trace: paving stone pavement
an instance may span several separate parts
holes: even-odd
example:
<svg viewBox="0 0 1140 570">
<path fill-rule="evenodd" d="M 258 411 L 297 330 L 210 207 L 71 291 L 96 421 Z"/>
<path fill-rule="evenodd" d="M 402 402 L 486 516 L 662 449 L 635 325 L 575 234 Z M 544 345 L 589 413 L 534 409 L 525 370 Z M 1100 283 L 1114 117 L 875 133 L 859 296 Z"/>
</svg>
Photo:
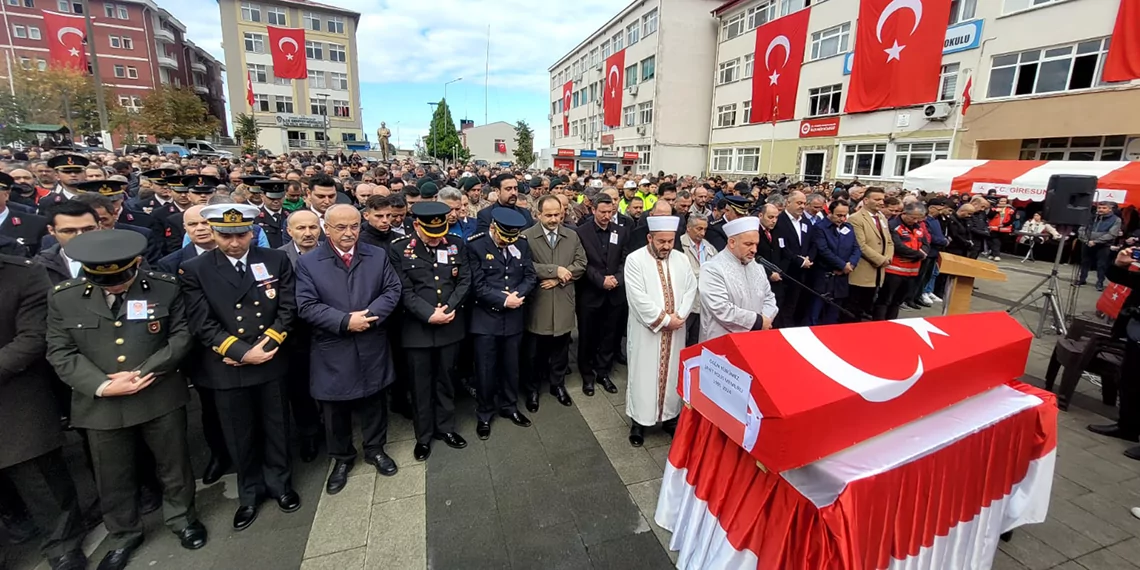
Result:
<svg viewBox="0 0 1140 570">
<path fill-rule="evenodd" d="M 427 464 L 413 461 L 411 423 L 393 416 L 388 449 L 401 468 L 396 477 L 379 477 L 371 466 L 358 463 L 345 490 L 333 498 L 322 492 L 328 465 L 324 458 L 299 468 L 296 480 L 306 504 L 301 512 L 286 516 L 268 504 L 255 526 L 240 534 L 228 530 L 235 502 L 232 477 L 199 492 L 199 507 L 211 533 L 211 544 L 198 553 L 182 551 L 156 518 L 147 518 L 148 542 L 131 563 L 131 568 L 226 569 L 273 568 L 306 570 L 540 568 L 653 569 L 670 567 L 677 555 L 666 550 L 669 534 L 652 522 L 670 439 L 658 429 L 648 431 L 644 448 L 628 446 L 624 368 L 619 366 L 612 377 L 620 390 L 615 396 L 600 390 L 591 399 L 582 395 L 577 374 L 566 380 L 575 404 L 567 409 L 545 394 L 531 429 L 518 428 L 503 420 L 495 421 L 491 438 L 486 443 L 475 438 L 473 404 L 468 398 L 459 401 L 459 429 L 471 445 L 455 451 L 437 443 Z M 1059 418 L 1058 458 L 1048 521 L 1017 530 L 1010 542 L 1001 545 L 993 566 L 997 570 L 1140 570 L 1140 523 L 1128 510 L 1140 504 L 1140 464 L 1120 455 L 1128 444 L 1088 433 L 1084 426 L 1114 417 L 1115 411 L 1101 403 L 1097 387 L 1082 381 L 1073 407 Z M 1004 283 L 979 282 L 973 305 L 975 311 L 1004 310 L 1049 273 L 1048 263 L 1023 264 L 1007 259 L 1000 264 L 1010 279 Z M 1034 340 L 1025 379 L 1040 386 L 1056 335 Z M 28 546 L 17 549 L 15 570 L 46 569 Z M 1086 285 L 1077 299 L 1077 313 L 1093 310 L 1097 292 Z M 1036 329 L 1039 312 L 1030 308 L 1014 314 L 1030 329 Z M 201 469 L 205 459 L 200 433 L 194 433 L 195 464 Z M 1067 298 L 1070 268 L 1061 268 L 1061 296 Z M 934 316 L 939 306 L 920 312 L 903 312 L 902 317 Z M 97 531 L 87 541 L 94 550 L 101 537 Z"/>
</svg>

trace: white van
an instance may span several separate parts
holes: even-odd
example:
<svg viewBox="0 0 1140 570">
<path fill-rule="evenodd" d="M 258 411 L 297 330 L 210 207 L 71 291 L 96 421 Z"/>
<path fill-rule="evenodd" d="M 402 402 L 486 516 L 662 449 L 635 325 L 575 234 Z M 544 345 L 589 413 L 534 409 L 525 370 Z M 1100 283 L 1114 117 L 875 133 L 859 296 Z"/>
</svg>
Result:
<svg viewBox="0 0 1140 570">
<path fill-rule="evenodd" d="M 231 151 L 217 149 L 210 142 L 200 140 L 191 139 L 182 141 L 174 141 L 178 144 L 180 144 L 189 150 L 192 155 L 209 156 L 214 156 L 222 158 L 233 159 L 233 155 Z"/>
</svg>

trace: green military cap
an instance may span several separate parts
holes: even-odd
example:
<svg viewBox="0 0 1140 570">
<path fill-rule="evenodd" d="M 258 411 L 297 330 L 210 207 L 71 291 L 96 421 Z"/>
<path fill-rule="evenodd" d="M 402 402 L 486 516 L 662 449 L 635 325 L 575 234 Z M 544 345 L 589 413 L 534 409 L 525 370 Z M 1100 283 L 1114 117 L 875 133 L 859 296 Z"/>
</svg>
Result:
<svg viewBox="0 0 1140 570">
<path fill-rule="evenodd" d="M 79 262 L 89 282 L 102 287 L 111 287 L 124 284 L 132 280 L 137 273 L 140 256 L 147 247 L 147 240 L 142 234 L 129 230 L 106 230 L 94 232 L 85 232 L 74 237 L 63 250 L 69 259 Z"/>
</svg>

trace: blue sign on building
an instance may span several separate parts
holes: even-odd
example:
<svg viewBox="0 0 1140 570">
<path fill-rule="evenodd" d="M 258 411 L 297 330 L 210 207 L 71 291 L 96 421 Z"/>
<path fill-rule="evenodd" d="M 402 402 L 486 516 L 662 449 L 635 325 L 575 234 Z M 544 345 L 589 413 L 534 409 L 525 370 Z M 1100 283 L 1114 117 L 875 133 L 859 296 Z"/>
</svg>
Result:
<svg viewBox="0 0 1140 570">
<path fill-rule="evenodd" d="M 597 150 L 582 150 L 578 153 L 580 158 L 597 158 Z"/>
<path fill-rule="evenodd" d="M 980 19 L 959 24 L 948 28 L 944 43 L 943 55 L 976 49 L 980 46 L 983 24 L 983 20 Z M 844 55 L 843 64 L 843 75 L 851 75 L 854 57 L 854 50 Z"/>
</svg>

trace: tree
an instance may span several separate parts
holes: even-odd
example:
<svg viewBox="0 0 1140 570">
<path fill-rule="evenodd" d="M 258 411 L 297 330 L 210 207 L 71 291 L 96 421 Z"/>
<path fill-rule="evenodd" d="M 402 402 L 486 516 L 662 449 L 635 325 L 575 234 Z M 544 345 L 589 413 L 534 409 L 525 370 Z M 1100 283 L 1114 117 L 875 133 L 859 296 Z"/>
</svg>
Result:
<svg viewBox="0 0 1140 570">
<path fill-rule="evenodd" d="M 25 131 L 20 125 L 27 123 L 27 112 L 16 97 L 7 93 L 0 93 L 0 145 L 6 145 L 16 142 L 30 142 L 35 138 Z"/>
<path fill-rule="evenodd" d="M 21 69 L 14 73 L 13 84 L 17 104 L 23 108 L 28 123 L 59 124 L 62 120 L 75 134 L 98 132 L 100 128 L 93 79 L 84 73 L 70 68 L 58 68 L 50 67 L 42 71 L 35 68 Z"/>
<path fill-rule="evenodd" d="M 142 122 L 147 132 L 161 140 L 206 138 L 216 133 L 219 124 L 217 119 L 209 114 L 207 105 L 191 90 L 184 88 L 174 88 L 167 86 L 160 86 L 143 97 Z"/>
<path fill-rule="evenodd" d="M 441 99 L 435 110 L 428 135 L 424 139 L 427 155 L 444 161 L 454 159 L 462 162 L 470 159 L 470 152 L 462 145 L 448 106 L 445 99 Z"/>
<path fill-rule="evenodd" d="M 535 162 L 536 158 L 533 148 L 533 131 L 523 119 L 516 123 L 515 129 L 516 135 L 515 141 L 517 146 L 514 151 L 515 165 L 525 169 Z"/>
<path fill-rule="evenodd" d="M 234 135 L 240 141 L 242 146 L 241 150 L 242 154 L 256 155 L 259 148 L 258 139 L 261 129 L 253 115 L 242 113 L 236 116 Z"/>
<path fill-rule="evenodd" d="M 132 144 L 139 139 L 139 135 L 145 134 L 145 128 L 139 107 L 125 107 L 120 102 L 108 100 L 108 127 L 112 132 L 116 132 L 122 135 L 123 145 Z"/>
</svg>

